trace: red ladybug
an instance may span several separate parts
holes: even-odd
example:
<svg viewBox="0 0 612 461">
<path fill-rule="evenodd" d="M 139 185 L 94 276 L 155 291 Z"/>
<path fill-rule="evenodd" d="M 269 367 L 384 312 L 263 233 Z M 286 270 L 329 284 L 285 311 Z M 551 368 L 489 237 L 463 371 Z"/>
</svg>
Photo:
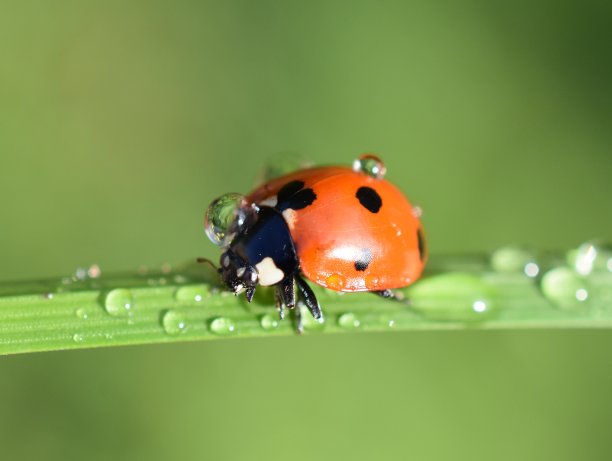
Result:
<svg viewBox="0 0 612 461">
<path fill-rule="evenodd" d="M 305 304 L 316 319 L 322 320 L 321 308 L 314 294 L 302 276 L 323 287 L 342 292 L 373 292 L 385 297 L 393 297 L 392 289 L 407 286 L 420 276 L 427 258 L 422 228 L 416 210 L 396 187 L 382 178 L 385 171 L 382 162 L 373 155 L 364 155 L 356 161 L 353 169 L 345 167 L 323 167 L 301 170 L 272 180 L 257 188 L 245 198 L 233 194 L 228 202 L 234 205 L 229 216 L 227 211 L 228 195 L 217 199 L 209 208 L 206 221 L 209 238 L 224 248 L 218 270 L 224 283 L 237 294 L 245 290 L 247 301 L 251 301 L 257 285 L 276 286 L 277 302 L 282 318 L 283 306 L 294 308 L 297 299 Z"/>
</svg>

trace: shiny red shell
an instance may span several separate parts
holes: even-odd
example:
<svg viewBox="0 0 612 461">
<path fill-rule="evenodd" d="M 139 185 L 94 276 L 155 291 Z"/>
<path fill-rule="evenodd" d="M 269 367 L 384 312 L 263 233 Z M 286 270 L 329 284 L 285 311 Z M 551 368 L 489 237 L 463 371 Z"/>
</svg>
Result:
<svg viewBox="0 0 612 461">
<path fill-rule="evenodd" d="M 304 182 L 304 188 L 311 188 L 317 196 L 314 202 L 305 208 L 297 210 L 285 210 L 283 214 L 288 224 L 297 251 L 301 269 L 305 277 L 319 285 L 337 291 L 351 292 L 384 290 L 407 286 L 419 278 L 426 261 L 426 254 L 421 226 L 412 206 L 403 194 L 390 182 L 342 167 L 321 167 L 303 170 L 272 180 L 253 191 L 246 199 L 257 204 L 273 204 L 278 192 L 284 185 L 296 180 Z M 372 188 L 380 198 L 381 205 L 375 213 L 360 203 L 356 192 L 361 188 Z"/>
</svg>

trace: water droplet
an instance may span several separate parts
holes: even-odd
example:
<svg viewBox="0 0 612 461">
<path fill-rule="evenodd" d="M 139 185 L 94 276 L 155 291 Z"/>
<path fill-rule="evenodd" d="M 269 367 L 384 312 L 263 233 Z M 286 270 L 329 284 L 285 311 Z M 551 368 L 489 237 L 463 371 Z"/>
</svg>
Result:
<svg viewBox="0 0 612 461">
<path fill-rule="evenodd" d="M 264 314 L 260 319 L 260 323 L 261 327 L 265 330 L 272 330 L 278 328 L 279 324 L 279 320 L 277 316 L 269 314 Z"/>
<path fill-rule="evenodd" d="M 532 252 L 523 248 L 515 246 L 502 247 L 493 252 L 491 256 L 491 265 L 495 271 L 506 273 L 523 273 L 529 277 L 533 277 L 537 276 L 540 270 L 535 257 Z"/>
<path fill-rule="evenodd" d="M 370 291 L 374 291 L 378 289 L 379 287 L 379 283 L 380 281 L 378 277 L 374 275 L 366 275 L 365 280 L 365 284 L 366 288 Z"/>
<path fill-rule="evenodd" d="M 538 265 L 534 262 L 530 262 L 525 265 L 524 272 L 528 277 L 535 277 L 539 274 L 540 270 Z"/>
<path fill-rule="evenodd" d="M 342 275 L 335 273 L 332 274 L 326 278 L 326 286 L 331 289 L 339 291 L 343 289 L 346 283 L 345 279 Z"/>
<path fill-rule="evenodd" d="M 53 293 L 49 292 L 45 293 L 43 295 L 44 300 L 45 299 L 53 299 L 54 296 Z"/>
<path fill-rule="evenodd" d="M 301 303 L 295 308 L 300 309 L 300 313 L 302 320 L 303 325 L 305 330 L 310 331 L 319 331 L 323 330 L 325 325 L 323 317 L 319 319 L 315 319 L 310 312 L 306 306 Z"/>
<path fill-rule="evenodd" d="M 128 316 L 133 305 L 133 297 L 131 291 L 127 289 L 123 289 L 114 289 L 106 295 L 104 303 L 105 309 L 110 315 L 117 316 Z"/>
<path fill-rule="evenodd" d="M 407 297 L 411 300 L 411 304 L 414 309 L 429 318 L 438 320 L 475 321 L 483 320 L 491 316 L 495 310 L 495 293 L 493 288 L 483 280 L 471 274 L 456 272 L 427 277 L 416 283 L 407 290 Z"/>
<path fill-rule="evenodd" d="M 256 219 L 256 211 L 253 207 L 249 205 L 244 196 L 236 193 L 228 193 L 214 200 L 209 206 L 204 217 L 204 223 L 205 231 L 211 242 L 218 246 L 222 247 L 228 245 L 237 231 L 252 220 Z"/>
<path fill-rule="evenodd" d="M 73 335 L 73 341 L 78 343 L 83 342 L 84 338 L 85 337 L 81 334 L 77 333 Z"/>
<path fill-rule="evenodd" d="M 386 168 L 383 162 L 379 157 L 374 154 L 369 153 L 360 155 L 353 163 L 353 171 L 363 173 L 376 179 L 382 179 L 386 172 Z"/>
<path fill-rule="evenodd" d="M 589 295 L 589 290 L 585 279 L 569 268 L 565 267 L 559 267 L 550 270 L 542 277 L 541 284 L 541 288 L 544 295 L 560 308 L 570 310 L 583 308 Z"/>
<path fill-rule="evenodd" d="M 187 282 L 188 280 L 185 276 L 178 274 L 174 276 L 173 279 L 176 284 L 183 284 Z"/>
<path fill-rule="evenodd" d="M 87 269 L 83 268 L 77 268 L 75 272 L 74 276 L 76 279 L 81 281 L 86 279 L 87 277 Z"/>
<path fill-rule="evenodd" d="M 99 266 L 100 265 L 94 264 L 89 267 L 87 271 L 87 275 L 91 278 L 99 278 L 101 275 L 101 270 Z"/>
<path fill-rule="evenodd" d="M 84 320 L 88 319 L 88 314 L 89 316 L 87 309 L 83 308 L 80 308 L 76 309 L 75 313 L 77 317 Z"/>
<path fill-rule="evenodd" d="M 186 285 L 188 286 L 183 286 L 177 289 L 175 294 L 175 298 L 177 301 L 192 302 L 200 302 L 204 299 L 209 297 L 210 293 L 209 289 L 207 285 Z"/>
<path fill-rule="evenodd" d="M 226 317 L 217 317 L 211 321 L 209 325 L 210 331 L 218 335 L 229 335 L 234 333 L 236 329 L 235 325 L 232 320 Z"/>
<path fill-rule="evenodd" d="M 588 242 L 583 244 L 568 257 L 569 259 L 573 259 L 573 265 L 576 271 L 579 275 L 587 276 L 596 271 L 612 271 L 612 248 L 608 245 L 596 242 Z"/>
<path fill-rule="evenodd" d="M 345 313 L 341 315 L 338 319 L 338 325 L 343 328 L 348 329 L 354 329 L 359 327 L 361 323 L 355 314 L 348 312 L 350 313 Z"/>
<path fill-rule="evenodd" d="M 480 300 L 478 300 L 474 302 L 472 306 L 474 311 L 480 313 L 485 312 L 487 308 L 487 306 L 486 301 Z"/>
<path fill-rule="evenodd" d="M 170 335 L 175 336 L 185 332 L 187 329 L 187 325 L 185 317 L 182 313 L 174 309 L 170 309 L 163 314 L 162 321 L 162 325 L 166 333 Z"/>
</svg>

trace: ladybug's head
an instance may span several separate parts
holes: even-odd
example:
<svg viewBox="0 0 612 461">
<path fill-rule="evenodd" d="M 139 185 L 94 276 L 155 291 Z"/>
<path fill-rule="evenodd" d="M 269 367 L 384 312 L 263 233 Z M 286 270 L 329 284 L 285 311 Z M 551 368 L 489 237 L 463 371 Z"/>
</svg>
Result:
<svg viewBox="0 0 612 461">
<path fill-rule="evenodd" d="M 293 241 L 287 223 L 279 210 L 266 206 L 257 206 L 238 194 L 227 194 L 213 201 L 205 216 L 205 227 L 208 237 L 223 250 L 218 271 L 224 284 L 236 294 L 245 291 L 247 300 L 251 301 L 257 285 L 270 286 L 278 284 L 285 280 L 291 280 L 299 269 L 299 263 Z"/>
<path fill-rule="evenodd" d="M 230 248 L 221 254 L 219 271 L 222 280 L 225 285 L 237 294 L 246 291 L 247 299 L 250 301 L 254 293 L 258 280 L 258 274 L 257 270 L 240 257 Z"/>
</svg>

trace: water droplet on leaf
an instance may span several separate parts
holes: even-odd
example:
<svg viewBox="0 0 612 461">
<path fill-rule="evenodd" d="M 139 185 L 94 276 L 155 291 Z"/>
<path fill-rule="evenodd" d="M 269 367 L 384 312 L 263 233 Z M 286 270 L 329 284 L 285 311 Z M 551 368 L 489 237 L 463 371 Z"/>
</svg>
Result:
<svg viewBox="0 0 612 461">
<path fill-rule="evenodd" d="M 484 320 L 492 315 L 495 310 L 495 293 L 493 288 L 483 280 L 471 274 L 457 272 L 442 274 L 422 279 L 407 290 L 407 296 L 411 301 L 412 308 L 429 318 L 438 320 L 461 321 L 475 321 Z"/>
<path fill-rule="evenodd" d="M 183 286 L 177 289 L 175 295 L 175 299 L 178 301 L 193 302 L 197 303 L 210 296 L 210 292 L 207 285 L 186 285 L 188 286 Z"/>
<path fill-rule="evenodd" d="M 565 267 L 558 267 L 551 270 L 544 274 L 541 281 L 541 287 L 543 294 L 559 308 L 571 310 L 576 309 L 582 309 L 589 296 L 589 289 L 586 280 L 569 268 Z"/>
<path fill-rule="evenodd" d="M 338 319 L 338 325 L 343 328 L 348 329 L 354 329 L 359 327 L 361 323 L 357 316 L 353 313 L 345 313 L 341 315 Z"/>
<path fill-rule="evenodd" d="M 128 316 L 133 305 L 133 297 L 131 291 L 127 289 L 120 289 L 113 289 L 106 295 L 104 303 L 105 310 L 111 315 L 116 316 Z"/>
<path fill-rule="evenodd" d="M 540 271 L 535 255 L 530 251 L 517 246 L 507 246 L 497 249 L 491 256 L 491 265 L 494 270 L 505 273 L 523 273 L 529 277 L 536 277 Z"/>
<path fill-rule="evenodd" d="M 264 314 L 260 319 L 260 323 L 261 327 L 265 330 L 273 330 L 279 327 L 279 320 L 277 316 L 269 314 Z"/>
<path fill-rule="evenodd" d="M 232 320 L 226 317 L 219 317 L 212 320 L 209 325 L 210 331 L 218 335 L 230 335 L 234 333 L 236 329 L 235 325 Z"/>
<path fill-rule="evenodd" d="M 163 314 L 162 321 L 162 325 L 166 333 L 170 335 L 175 336 L 179 335 L 187 330 L 187 325 L 185 317 L 182 313 L 174 309 L 170 309 Z"/>
<path fill-rule="evenodd" d="M 587 276 L 594 272 L 603 271 L 605 272 L 612 271 L 612 248 L 608 245 L 596 242 L 588 242 L 581 245 L 575 252 L 571 252 L 571 256 L 573 257 L 573 265 L 578 275 Z"/>
</svg>

